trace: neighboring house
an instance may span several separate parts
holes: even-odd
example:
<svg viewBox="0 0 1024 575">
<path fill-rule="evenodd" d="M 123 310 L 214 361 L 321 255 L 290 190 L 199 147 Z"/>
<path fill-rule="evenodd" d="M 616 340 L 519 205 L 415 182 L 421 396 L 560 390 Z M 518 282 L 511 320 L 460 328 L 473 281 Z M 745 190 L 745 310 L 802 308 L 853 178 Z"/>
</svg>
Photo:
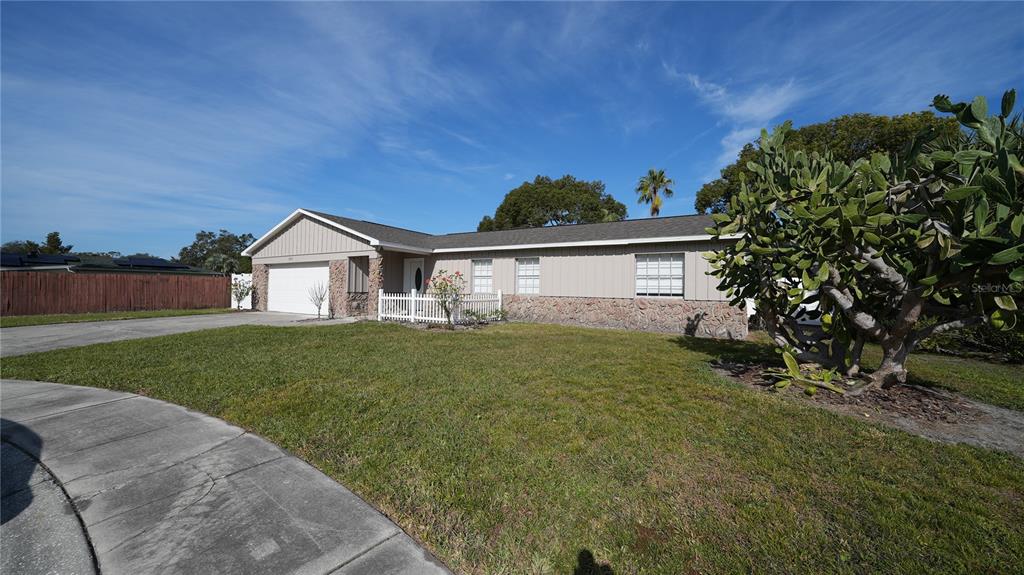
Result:
<svg viewBox="0 0 1024 575">
<path fill-rule="evenodd" d="M 67 254 L 13 253 L 3 253 L 0 259 L 0 271 L 38 271 L 84 273 L 116 273 L 202 275 L 219 276 L 223 274 L 159 258 L 134 256 L 122 258 L 113 258 L 106 256 L 95 256 Z"/>
<path fill-rule="evenodd" d="M 433 235 L 299 208 L 242 252 L 253 259 L 254 309 L 310 314 L 308 289 L 317 283 L 329 286 L 331 310 L 337 315 L 376 315 L 379 293 L 421 291 L 426 281 L 441 269 L 464 274 L 470 293 L 502 292 L 508 319 L 682 333 L 704 336 L 742 338 L 747 334 L 746 311 L 728 305 L 728 298 L 716 288 L 718 280 L 706 274 L 711 268 L 702 254 L 720 247 L 704 230 L 712 224 L 709 216 L 695 215 L 499 231 Z"/>
</svg>

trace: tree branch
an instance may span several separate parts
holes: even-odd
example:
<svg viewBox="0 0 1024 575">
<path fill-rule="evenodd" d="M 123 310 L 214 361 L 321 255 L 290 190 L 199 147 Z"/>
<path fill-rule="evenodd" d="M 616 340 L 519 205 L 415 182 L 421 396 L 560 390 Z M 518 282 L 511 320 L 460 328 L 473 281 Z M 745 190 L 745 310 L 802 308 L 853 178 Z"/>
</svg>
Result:
<svg viewBox="0 0 1024 575">
<path fill-rule="evenodd" d="M 837 287 L 841 282 L 838 271 L 833 267 L 829 267 L 830 283 L 823 283 L 821 287 L 822 292 L 829 296 L 836 304 L 847 318 L 859 329 L 874 337 L 879 338 L 884 334 L 884 329 L 880 322 L 869 314 L 854 309 L 854 301 L 852 295 L 847 291 Z"/>
<path fill-rule="evenodd" d="M 909 285 L 905 277 L 903 276 L 894 268 L 885 263 L 883 259 L 877 255 L 877 251 L 870 247 L 863 249 L 849 243 L 845 249 L 852 255 L 867 263 L 869 267 L 880 274 L 882 278 L 898 289 L 900 292 L 905 294 L 909 289 Z"/>
<path fill-rule="evenodd" d="M 961 318 L 943 323 L 936 324 L 915 332 L 913 339 L 915 343 L 936 334 L 952 330 L 979 324 L 986 320 L 986 316 L 982 315 L 972 315 L 970 316 Z"/>
</svg>

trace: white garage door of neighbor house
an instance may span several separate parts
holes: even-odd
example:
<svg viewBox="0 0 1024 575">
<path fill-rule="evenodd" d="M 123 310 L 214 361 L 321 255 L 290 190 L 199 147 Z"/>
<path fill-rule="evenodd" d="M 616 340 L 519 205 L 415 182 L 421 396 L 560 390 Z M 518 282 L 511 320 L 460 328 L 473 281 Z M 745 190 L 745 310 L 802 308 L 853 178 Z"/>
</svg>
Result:
<svg viewBox="0 0 1024 575">
<path fill-rule="evenodd" d="M 308 314 L 316 314 L 316 309 L 311 302 L 309 293 L 310 289 L 317 285 L 323 285 L 329 289 L 329 268 L 327 262 L 315 263 L 270 265 L 269 269 L 267 310 L 272 311 Z M 320 312 L 326 314 L 328 310 L 328 303 L 324 302 Z"/>
</svg>

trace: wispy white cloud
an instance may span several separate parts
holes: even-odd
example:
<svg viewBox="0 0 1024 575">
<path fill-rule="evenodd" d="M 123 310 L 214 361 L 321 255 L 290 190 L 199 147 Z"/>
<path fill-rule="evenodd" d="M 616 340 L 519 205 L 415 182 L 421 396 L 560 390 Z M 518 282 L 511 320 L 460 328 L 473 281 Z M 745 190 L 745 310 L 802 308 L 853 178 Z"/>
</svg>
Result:
<svg viewBox="0 0 1024 575">
<path fill-rule="evenodd" d="M 161 77 L 159 86 L 130 81 L 134 67 L 160 67 L 169 62 L 163 54 L 136 53 L 136 60 L 125 59 L 124 39 L 94 33 L 87 40 L 93 55 L 108 53 L 113 66 L 96 68 L 88 82 L 73 74 L 46 73 L 30 65 L 10 67 L 7 63 L 58 62 L 76 58 L 64 48 L 10 49 L 5 37 L 3 168 L 5 238 L 38 235 L 39 224 L 73 235 L 101 234 L 111 229 L 138 230 L 234 226 L 256 229 L 302 202 L 294 194 L 305 190 L 296 187 L 317 164 L 347 156 L 384 126 L 408 124 L 426 110 L 481 96 L 479 84 L 454 66 L 439 65 L 422 39 L 412 39 L 376 16 L 346 7 L 297 5 L 279 13 L 286 36 L 265 27 L 227 37 L 205 36 L 205 53 L 199 56 L 184 49 L 175 55 L 182 72 Z M 408 150 L 411 158 L 432 169 L 456 173 L 489 169 L 488 163 L 452 161 L 429 147 Z M 223 59 L 212 68 L 235 75 L 230 91 L 188 76 L 211 68 L 210 58 Z M 157 37 L 181 33 L 145 11 L 137 24 Z M 449 129 L 447 134 L 467 147 L 482 148 L 475 139 Z"/>
<path fill-rule="evenodd" d="M 715 160 L 715 170 L 735 160 L 742 147 L 756 138 L 761 129 L 768 127 L 768 123 L 790 111 L 810 93 L 793 79 L 777 84 L 760 84 L 742 89 L 735 89 L 703 78 L 698 74 L 680 72 L 675 66 L 663 61 L 661 70 L 669 81 L 684 85 L 696 94 L 701 103 L 723 121 L 729 131 L 720 139 L 721 150 Z"/>
</svg>

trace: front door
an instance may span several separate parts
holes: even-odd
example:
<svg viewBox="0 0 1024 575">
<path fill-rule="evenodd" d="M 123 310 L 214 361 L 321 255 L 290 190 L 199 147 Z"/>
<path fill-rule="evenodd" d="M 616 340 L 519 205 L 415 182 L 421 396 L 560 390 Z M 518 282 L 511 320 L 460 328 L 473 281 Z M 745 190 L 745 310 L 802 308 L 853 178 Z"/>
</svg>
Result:
<svg viewBox="0 0 1024 575">
<path fill-rule="evenodd" d="M 403 286 L 403 291 L 408 292 L 414 289 L 419 292 L 423 291 L 423 286 L 426 279 L 424 276 L 424 258 L 406 258 L 404 261 Z"/>
</svg>

